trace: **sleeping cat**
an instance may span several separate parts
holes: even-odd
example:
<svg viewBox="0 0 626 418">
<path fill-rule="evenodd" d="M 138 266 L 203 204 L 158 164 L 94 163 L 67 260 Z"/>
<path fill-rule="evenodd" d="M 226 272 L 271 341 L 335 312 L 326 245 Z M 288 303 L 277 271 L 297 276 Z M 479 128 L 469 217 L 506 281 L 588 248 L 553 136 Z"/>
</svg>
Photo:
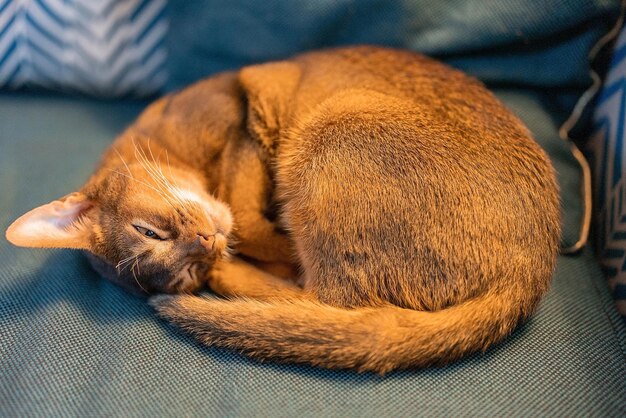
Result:
<svg viewBox="0 0 626 418">
<path fill-rule="evenodd" d="M 151 303 L 159 314 L 192 333 L 204 343 L 234 349 L 261 360 L 306 363 L 329 368 L 347 368 L 384 373 L 395 369 L 445 364 L 500 341 L 533 312 L 548 287 L 555 266 L 560 232 L 559 200 L 554 170 L 526 128 L 479 82 L 431 59 L 409 52 L 372 47 L 353 47 L 304 54 L 286 61 L 257 65 L 216 76 L 155 102 L 112 145 L 95 173 L 79 191 L 27 213 L 9 228 L 6 238 L 20 246 L 82 248 L 96 255 L 101 273 L 147 292 L 190 293 L 207 282 L 213 291 L 227 298 L 174 295 L 153 296 Z M 261 269 L 253 263 L 292 263 L 300 267 L 299 286 Z M 230 243 L 245 259 L 225 256 Z"/>
</svg>

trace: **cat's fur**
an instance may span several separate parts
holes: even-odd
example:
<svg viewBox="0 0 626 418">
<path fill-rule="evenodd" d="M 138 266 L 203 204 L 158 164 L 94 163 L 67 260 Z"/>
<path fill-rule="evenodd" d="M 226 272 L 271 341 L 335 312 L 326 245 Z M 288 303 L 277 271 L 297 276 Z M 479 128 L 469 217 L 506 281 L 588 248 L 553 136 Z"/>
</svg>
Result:
<svg viewBox="0 0 626 418">
<path fill-rule="evenodd" d="M 231 231 L 225 204 L 230 205 L 241 252 L 262 262 L 290 261 L 292 241 L 302 273 L 302 289 L 239 259 L 221 260 L 224 241 L 207 255 L 218 262 L 204 262 L 204 268 L 211 268 L 209 287 L 228 299 L 194 297 L 190 295 L 156 296 L 151 301 L 160 314 L 209 344 L 231 348 L 263 360 L 307 363 L 330 368 L 351 368 L 382 373 L 401 368 L 444 364 L 473 352 L 484 350 L 503 338 L 532 313 L 548 287 L 555 266 L 560 230 L 558 193 L 553 168 L 526 128 L 477 81 L 415 53 L 361 46 L 306 54 L 285 61 L 253 66 L 211 78 L 152 105 L 115 143 L 98 171 L 78 195 L 86 209 L 79 211 L 83 232 L 79 248 L 87 248 L 114 265 L 122 255 L 120 249 L 140 239 L 123 214 L 112 218 L 106 211 L 142 211 L 142 205 L 159 205 L 159 194 L 105 168 L 125 172 L 114 147 L 127 162 L 134 177 L 141 176 L 135 150 L 150 148 L 163 167 L 163 154 L 168 154 L 173 173 L 161 173 L 172 183 L 186 181 L 188 188 L 211 204 L 196 210 L 187 232 L 183 225 L 188 214 L 162 203 L 159 210 L 175 220 L 171 226 L 191 248 L 198 249 L 196 229 L 225 236 Z M 163 277 L 154 283 L 142 275 L 143 285 L 153 290 L 173 290 Z M 267 218 L 273 206 L 277 207 L 277 224 L 289 232 L 288 241 Z M 143 198 L 136 201 L 120 199 L 130 186 Z M 20 224 L 8 236 L 23 245 L 30 239 L 20 240 Z M 117 228 L 118 239 L 106 235 L 106 228 Z M 124 242 L 113 251 L 106 239 Z M 108 217 L 121 225 L 102 223 Z"/>
</svg>

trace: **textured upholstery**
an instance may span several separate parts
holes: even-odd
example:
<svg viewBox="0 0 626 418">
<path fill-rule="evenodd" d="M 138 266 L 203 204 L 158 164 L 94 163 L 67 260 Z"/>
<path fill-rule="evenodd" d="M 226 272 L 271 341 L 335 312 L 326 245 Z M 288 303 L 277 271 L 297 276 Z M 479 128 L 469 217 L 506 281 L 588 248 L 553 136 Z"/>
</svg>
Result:
<svg viewBox="0 0 626 418">
<path fill-rule="evenodd" d="M 149 95 L 160 91 L 167 80 L 167 72 L 165 68 L 166 50 L 163 40 L 167 29 L 165 10 L 166 0 L 28 0 L 24 1 L 0 0 L 0 87 L 15 89 L 25 87 L 34 87 L 85 93 L 98 96 L 115 97 L 130 95 Z"/>
<path fill-rule="evenodd" d="M 330 1 L 308 0 L 233 0 L 226 2 L 219 0 L 197 0 L 169 3 L 170 29 L 167 38 L 169 49 L 170 85 L 174 87 L 185 85 L 209 73 L 235 68 L 249 63 L 283 58 L 305 50 L 341 45 L 366 43 L 408 48 L 441 58 L 488 82 L 547 87 L 572 87 L 588 85 L 587 53 L 597 38 L 613 25 L 620 0 L 456 0 L 437 1 L 427 0 L 338 0 Z"/>
<path fill-rule="evenodd" d="M 536 316 L 504 343 L 485 353 L 445 368 L 395 373 L 383 378 L 343 371 L 333 372 L 306 367 L 259 364 L 227 351 L 204 348 L 180 331 L 157 319 L 143 299 L 134 297 L 94 274 L 81 253 L 63 250 L 32 250 L 16 248 L 0 239 L 0 399 L 0 416 L 343 416 L 466 416 L 623 416 L 626 411 L 626 329 L 615 310 L 600 271 L 589 250 L 577 256 L 560 258 L 553 286 Z M 103 148 L 141 108 L 142 103 L 103 103 L 51 97 L 11 95 L 0 95 L 0 228 L 4 230 L 12 219 L 31 207 L 66 193 L 79 185 L 92 170 Z M 556 132 L 543 99 L 515 91 L 499 91 L 499 95 L 528 122 L 537 136 L 556 142 Z"/>
</svg>

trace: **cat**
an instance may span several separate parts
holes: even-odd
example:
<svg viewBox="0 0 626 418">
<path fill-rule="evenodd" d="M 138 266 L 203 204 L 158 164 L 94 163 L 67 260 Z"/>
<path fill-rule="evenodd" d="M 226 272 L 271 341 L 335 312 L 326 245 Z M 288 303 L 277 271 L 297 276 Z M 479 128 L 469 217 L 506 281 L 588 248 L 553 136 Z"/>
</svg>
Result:
<svg viewBox="0 0 626 418">
<path fill-rule="evenodd" d="M 478 81 L 432 59 L 407 51 L 365 46 L 310 52 L 282 61 L 254 65 L 215 76 L 155 102 L 111 146 L 98 169 L 81 190 L 26 214 L 10 227 L 6 237 L 16 245 L 81 248 L 96 255 L 102 272 L 128 284 L 137 283 L 148 292 L 183 293 L 152 296 L 150 302 L 161 316 L 189 331 L 206 344 L 237 350 L 259 360 L 302 363 L 323 367 L 383 373 L 399 369 L 444 365 L 499 342 L 531 315 L 548 288 L 555 266 L 561 229 L 558 189 L 552 164 L 524 126 Z M 269 272 L 273 265 L 297 265 L 298 283 Z M 205 283 L 222 298 L 189 295 Z M 241 256 L 228 258 L 227 246 L 232 243 Z"/>
</svg>

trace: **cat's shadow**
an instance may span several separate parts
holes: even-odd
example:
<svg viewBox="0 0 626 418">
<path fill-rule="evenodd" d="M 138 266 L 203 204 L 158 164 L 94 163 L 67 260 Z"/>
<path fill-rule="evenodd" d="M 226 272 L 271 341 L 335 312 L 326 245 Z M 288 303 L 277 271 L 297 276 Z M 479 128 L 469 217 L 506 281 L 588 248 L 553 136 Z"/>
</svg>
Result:
<svg viewBox="0 0 626 418">
<path fill-rule="evenodd" d="M 48 311 L 50 307 L 59 304 L 70 304 L 80 311 L 81 315 L 101 324 L 111 323 L 151 321 L 164 329 L 166 335 L 202 355 L 210 356 L 212 360 L 227 367 L 244 366 L 261 368 L 271 372 L 284 373 L 291 375 L 306 375 L 312 378 L 353 383 L 392 378 L 421 375 L 432 377 L 460 373 L 465 369 L 477 367 L 505 354 L 506 347 L 514 344 L 524 334 L 526 326 L 521 326 L 504 342 L 493 347 L 484 354 L 477 354 L 445 367 L 395 372 L 383 377 L 370 373 L 361 374 L 351 371 L 334 371 L 299 365 L 260 364 L 234 353 L 219 349 L 205 347 L 181 330 L 158 318 L 152 308 L 148 305 L 146 296 L 133 295 L 116 285 L 99 276 L 92 268 L 87 258 L 77 251 L 55 250 L 43 261 L 38 269 L 21 275 L 2 290 L 0 297 L 6 304 L 12 315 L 37 317 Z"/>
<path fill-rule="evenodd" d="M 60 304 L 70 304 L 91 320 L 104 323 L 112 321 L 138 321 L 153 316 L 153 312 L 146 302 L 148 298 L 130 294 L 118 286 L 100 277 L 92 268 L 86 257 L 78 251 L 64 250 L 52 250 L 45 256 L 34 255 L 37 257 L 44 257 L 37 268 L 30 270 L 26 268 L 21 272 L 15 274 L 8 283 L 4 283 L 0 298 L 4 300 L 13 314 L 33 316 L 44 312 L 52 306 Z"/>
</svg>

